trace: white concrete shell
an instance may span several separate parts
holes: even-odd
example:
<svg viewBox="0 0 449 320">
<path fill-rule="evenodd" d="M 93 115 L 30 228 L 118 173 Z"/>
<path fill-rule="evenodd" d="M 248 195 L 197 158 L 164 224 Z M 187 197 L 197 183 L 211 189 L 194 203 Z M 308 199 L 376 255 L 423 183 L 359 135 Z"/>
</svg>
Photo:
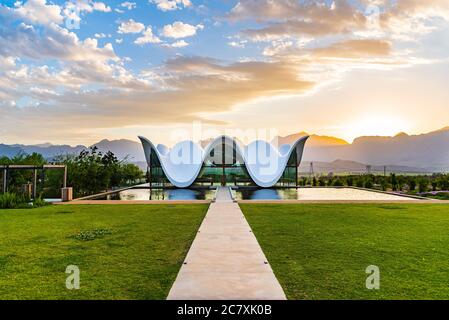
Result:
<svg viewBox="0 0 449 320">
<path fill-rule="evenodd" d="M 203 165 L 213 149 L 220 145 L 224 139 L 229 142 L 230 141 L 236 145 L 236 151 L 243 159 L 248 172 L 250 176 L 257 185 L 264 188 L 268 188 L 274 186 L 280 179 L 284 171 L 293 152 L 297 152 L 297 167 L 300 164 L 302 157 L 305 144 L 309 137 L 307 136 L 297 140 L 293 145 L 282 145 L 279 149 L 265 141 L 255 141 L 247 146 L 243 146 L 238 141 L 226 136 L 220 136 L 214 140 L 204 149 L 199 145 L 191 141 L 180 142 L 171 149 L 163 145 L 156 146 L 146 138 L 138 136 L 142 143 L 148 165 L 150 165 L 152 151 L 156 154 L 161 164 L 163 170 L 170 183 L 179 188 L 186 188 L 192 185 L 199 175 Z"/>
</svg>

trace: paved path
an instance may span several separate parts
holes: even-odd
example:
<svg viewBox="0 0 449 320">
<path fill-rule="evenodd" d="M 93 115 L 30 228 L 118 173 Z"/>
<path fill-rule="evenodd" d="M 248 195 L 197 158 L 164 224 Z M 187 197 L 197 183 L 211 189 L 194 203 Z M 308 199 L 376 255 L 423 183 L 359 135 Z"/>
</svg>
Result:
<svg viewBox="0 0 449 320">
<path fill-rule="evenodd" d="M 269 264 L 237 203 L 233 202 L 228 188 L 220 188 L 217 193 L 217 201 L 212 203 L 188 254 L 168 297 L 169 300 L 284 300 L 286 297 Z"/>
</svg>

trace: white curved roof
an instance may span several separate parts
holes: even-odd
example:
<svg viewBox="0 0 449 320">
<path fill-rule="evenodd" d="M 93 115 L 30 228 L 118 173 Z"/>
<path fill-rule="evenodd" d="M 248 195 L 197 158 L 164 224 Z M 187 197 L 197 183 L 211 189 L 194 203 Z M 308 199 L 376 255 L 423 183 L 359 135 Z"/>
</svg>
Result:
<svg viewBox="0 0 449 320">
<path fill-rule="evenodd" d="M 227 136 L 221 136 L 212 141 L 204 150 L 200 145 L 191 141 L 185 141 L 179 143 L 170 149 L 163 145 L 155 146 L 150 140 L 139 136 L 143 146 L 148 165 L 150 165 L 151 153 L 154 152 L 157 156 L 164 172 L 169 181 L 175 186 L 179 188 L 185 188 L 191 186 L 200 174 L 203 165 L 213 149 L 222 144 L 223 139 L 230 141 L 236 145 L 236 151 L 243 159 L 249 174 L 255 183 L 260 187 L 267 188 L 274 186 L 282 176 L 283 173 L 293 152 L 297 151 L 297 166 L 301 161 L 304 147 L 307 140 L 308 136 L 299 139 L 292 145 L 282 145 L 279 149 L 267 142 L 262 140 L 256 141 L 246 146 L 241 145 L 238 141 Z"/>
</svg>

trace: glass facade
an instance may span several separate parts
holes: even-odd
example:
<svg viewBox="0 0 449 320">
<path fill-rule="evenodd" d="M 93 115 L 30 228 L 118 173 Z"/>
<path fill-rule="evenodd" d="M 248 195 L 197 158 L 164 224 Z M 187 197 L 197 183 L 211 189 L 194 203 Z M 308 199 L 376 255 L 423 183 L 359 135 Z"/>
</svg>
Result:
<svg viewBox="0 0 449 320">
<path fill-rule="evenodd" d="M 224 185 L 233 186 L 256 186 L 246 168 L 243 158 L 238 153 L 235 141 L 223 137 L 222 143 L 212 150 L 204 162 L 200 174 L 192 186 L 217 186 Z M 151 154 L 151 165 L 148 169 L 148 179 L 152 187 L 172 187 L 164 173 L 159 160 L 154 152 Z M 296 165 L 297 161 L 296 157 L 296 152 L 293 152 L 288 162 L 288 164 L 276 186 L 281 187 L 294 187 L 298 185 L 298 169 Z"/>
</svg>

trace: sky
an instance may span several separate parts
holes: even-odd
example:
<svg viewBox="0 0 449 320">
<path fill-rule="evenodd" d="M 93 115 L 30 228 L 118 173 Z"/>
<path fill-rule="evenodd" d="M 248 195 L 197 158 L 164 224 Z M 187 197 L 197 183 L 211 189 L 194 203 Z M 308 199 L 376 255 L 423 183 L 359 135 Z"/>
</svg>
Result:
<svg viewBox="0 0 449 320">
<path fill-rule="evenodd" d="M 359 136 L 370 135 L 392 136 L 400 132 L 419 134 L 449 126 L 449 0 L 240 0 L 207 1 L 193 0 L 94 1 L 50 1 L 44 0 L 10 1 L 0 0 L 0 144 L 25 143 L 91 144 L 103 139 L 136 139 L 140 134 L 158 143 L 172 144 L 201 127 L 202 135 L 235 132 L 239 136 L 250 130 L 284 135 L 301 132 L 335 136 L 350 141 Z"/>
</svg>

